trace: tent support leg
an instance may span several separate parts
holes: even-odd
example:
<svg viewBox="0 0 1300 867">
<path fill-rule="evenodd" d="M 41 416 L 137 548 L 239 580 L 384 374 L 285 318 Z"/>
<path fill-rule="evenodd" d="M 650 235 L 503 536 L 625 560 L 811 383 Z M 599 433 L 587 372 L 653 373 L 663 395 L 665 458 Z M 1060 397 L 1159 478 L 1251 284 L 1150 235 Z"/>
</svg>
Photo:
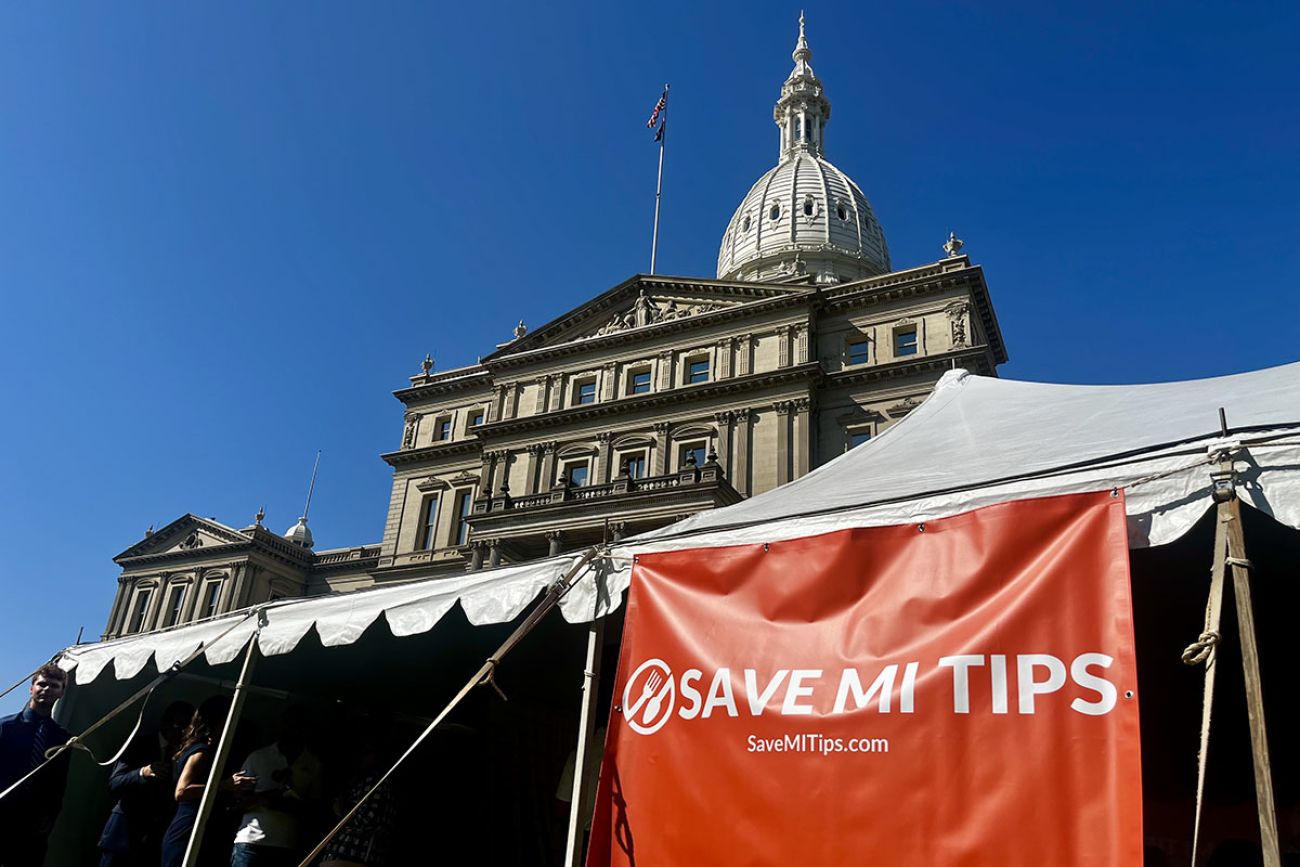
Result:
<svg viewBox="0 0 1300 867">
<path fill-rule="evenodd" d="M 258 653 L 258 632 L 250 637 L 238 682 L 235 687 L 231 705 L 212 763 L 211 771 L 201 799 L 200 806 L 183 861 L 183 867 L 195 867 L 199 862 L 199 856 L 205 829 L 216 802 L 221 781 L 219 775 L 227 760 L 233 744 L 234 733 L 241 716 L 244 703 L 249 691 L 249 682 Z"/>
<path fill-rule="evenodd" d="M 1228 562 L 1231 568 L 1238 623 L 1250 730 L 1262 848 L 1265 867 L 1281 867 L 1281 863 L 1270 759 L 1267 739 L 1257 640 L 1244 538 L 1239 499 L 1234 496 L 1220 507 L 1227 511 Z"/>
<path fill-rule="evenodd" d="M 596 711 L 605 625 L 604 618 L 592 622 L 588 631 L 586 664 L 584 674 L 579 732 L 574 768 L 574 777 L 569 816 L 564 866 L 577 867 L 583 854 L 583 835 L 586 818 L 583 808 L 586 792 L 588 775 L 585 770 L 594 762 L 600 762 L 600 757 L 591 754 L 599 747 L 592 742 L 596 726 Z"/>
</svg>

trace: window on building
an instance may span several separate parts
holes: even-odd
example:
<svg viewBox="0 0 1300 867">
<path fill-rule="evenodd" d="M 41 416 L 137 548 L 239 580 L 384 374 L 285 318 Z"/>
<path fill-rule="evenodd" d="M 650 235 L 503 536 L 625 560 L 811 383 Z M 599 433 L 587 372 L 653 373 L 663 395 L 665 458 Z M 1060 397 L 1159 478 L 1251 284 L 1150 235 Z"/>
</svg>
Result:
<svg viewBox="0 0 1300 867">
<path fill-rule="evenodd" d="M 469 418 L 468 427 L 471 429 L 483 425 L 485 421 L 486 410 L 480 408 L 471 411 Z"/>
<path fill-rule="evenodd" d="M 896 357 L 907 356 L 917 353 L 917 330 L 915 326 L 900 329 L 895 332 L 895 340 L 894 353 Z"/>
<path fill-rule="evenodd" d="M 465 490 L 458 493 L 457 498 L 456 514 L 457 518 L 455 537 L 455 545 L 462 546 L 467 543 L 470 529 L 468 521 L 472 507 L 472 491 Z"/>
<path fill-rule="evenodd" d="M 436 547 L 436 528 L 438 516 L 439 497 L 435 494 L 425 497 L 422 507 L 420 527 L 419 549 L 427 551 L 432 550 Z"/>
<path fill-rule="evenodd" d="M 449 441 L 452 437 L 452 420 L 449 416 L 439 419 L 436 423 L 434 436 L 436 441 Z"/>
<path fill-rule="evenodd" d="M 574 397 L 573 401 L 574 405 L 580 405 L 593 404 L 596 400 L 596 383 L 595 379 L 586 379 L 574 383 Z"/>
<path fill-rule="evenodd" d="M 148 609 L 152 594 L 151 590 L 146 589 L 138 592 L 136 598 L 136 604 L 128 632 L 135 633 L 142 631 L 148 613 Z"/>
<path fill-rule="evenodd" d="M 632 395 L 645 394 L 651 392 L 651 372 L 648 369 L 631 372 L 628 378 L 627 389 L 627 394 Z"/>
<path fill-rule="evenodd" d="M 780 204 L 774 203 L 769 210 L 769 218 L 773 221 L 779 220 L 781 213 Z"/>
<path fill-rule="evenodd" d="M 179 623 L 182 615 L 185 596 L 185 586 L 175 586 L 170 592 L 164 626 L 173 626 Z"/>
<path fill-rule="evenodd" d="M 213 617 L 218 614 L 222 585 L 221 581 L 212 581 L 206 585 L 203 609 L 203 617 Z"/>
<path fill-rule="evenodd" d="M 589 478 L 589 465 L 587 461 L 572 461 L 565 463 L 563 471 L 568 479 L 570 485 L 577 487 L 587 485 Z"/>
<path fill-rule="evenodd" d="M 850 365 L 858 365 L 867 363 L 869 359 L 869 342 L 865 339 L 850 341 L 847 346 L 847 363 Z"/>
<path fill-rule="evenodd" d="M 838 202 L 836 209 L 837 217 L 842 221 L 847 221 L 849 214 L 846 205 L 842 202 Z"/>
<path fill-rule="evenodd" d="M 805 197 L 803 204 L 803 212 L 806 217 L 812 217 L 815 212 L 815 202 L 812 196 L 810 195 Z"/>
<path fill-rule="evenodd" d="M 641 451 L 627 454 L 622 457 L 622 465 L 627 476 L 632 479 L 637 479 L 644 478 L 646 474 L 647 464 L 647 459 L 645 451 Z"/>
<path fill-rule="evenodd" d="M 688 384 L 692 384 L 708 382 L 710 378 L 709 361 L 706 357 L 687 361 L 686 380 Z"/>
<path fill-rule="evenodd" d="M 743 218 L 742 225 L 742 232 L 747 233 L 751 226 L 751 219 L 749 215 L 747 215 Z"/>
<path fill-rule="evenodd" d="M 678 471 L 692 467 L 702 467 L 706 461 L 707 453 L 707 445 L 703 442 L 683 443 L 679 448 L 679 454 Z"/>
<path fill-rule="evenodd" d="M 870 429 L 861 428 L 857 429 L 850 429 L 848 437 L 848 448 L 852 449 L 869 441 L 872 435 Z"/>
</svg>

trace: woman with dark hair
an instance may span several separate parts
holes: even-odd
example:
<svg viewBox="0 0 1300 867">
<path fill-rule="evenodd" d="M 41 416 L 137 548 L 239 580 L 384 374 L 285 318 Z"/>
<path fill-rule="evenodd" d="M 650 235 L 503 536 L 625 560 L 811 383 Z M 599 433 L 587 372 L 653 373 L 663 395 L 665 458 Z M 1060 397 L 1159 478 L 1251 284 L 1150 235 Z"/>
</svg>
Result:
<svg viewBox="0 0 1300 867">
<path fill-rule="evenodd" d="M 213 755 L 230 707 L 230 700 L 222 695 L 206 699 L 195 712 L 182 738 L 174 763 L 176 812 L 164 835 L 162 846 L 162 867 L 181 867 L 197 817 L 201 800 L 211 774 Z M 233 788 L 244 788 L 255 780 L 238 773 L 230 782 Z"/>
</svg>

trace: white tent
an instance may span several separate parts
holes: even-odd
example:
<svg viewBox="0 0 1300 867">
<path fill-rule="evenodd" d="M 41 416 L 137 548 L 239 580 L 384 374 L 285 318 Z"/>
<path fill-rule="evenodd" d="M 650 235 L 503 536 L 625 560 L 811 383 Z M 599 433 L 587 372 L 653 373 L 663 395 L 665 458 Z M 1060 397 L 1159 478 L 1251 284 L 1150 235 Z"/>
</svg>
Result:
<svg viewBox="0 0 1300 867">
<path fill-rule="evenodd" d="M 888 432 L 785 486 L 728 508 L 705 513 L 617 545 L 607 563 L 591 566 L 560 606 L 569 622 L 585 622 L 617 608 L 630 577 L 631 556 L 643 552 L 760 542 L 811 535 L 852 527 L 922 522 L 1002 501 L 1115 488 L 1126 490 L 1131 548 L 1165 544 L 1183 535 L 1210 506 L 1211 473 L 1217 452 L 1230 449 L 1242 478 L 1241 496 L 1248 504 L 1292 527 L 1300 527 L 1300 362 L 1249 373 L 1194 381 L 1132 386 L 1077 386 L 1023 382 L 976 376 L 957 369 L 945 375 L 929 398 Z M 350 644 L 382 614 L 396 637 L 426 632 L 458 602 L 473 624 L 509 622 L 577 561 L 572 555 L 448 579 L 430 579 L 334 596 L 278 602 L 265 609 L 258 649 L 268 657 L 289 652 L 314 625 L 325 647 Z M 77 683 L 92 682 L 111 660 L 119 680 L 136 676 L 151 658 L 161 670 L 227 630 L 238 614 L 194 625 L 67 649 L 62 665 L 76 669 Z M 205 650 L 210 664 L 233 660 L 255 630 L 251 619 Z M 1220 430 L 1220 407 L 1229 430 Z"/>
</svg>

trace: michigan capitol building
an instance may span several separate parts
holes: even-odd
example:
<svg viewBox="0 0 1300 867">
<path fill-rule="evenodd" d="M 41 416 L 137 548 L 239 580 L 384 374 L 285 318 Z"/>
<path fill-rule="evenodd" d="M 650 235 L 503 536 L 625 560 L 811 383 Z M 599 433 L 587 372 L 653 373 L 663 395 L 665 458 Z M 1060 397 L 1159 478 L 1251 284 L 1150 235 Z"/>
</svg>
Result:
<svg viewBox="0 0 1300 867">
<path fill-rule="evenodd" d="M 435 372 L 430 361 L 395 393 L 393 450 L 381 456 L 393 473 L 382 542 L 316 550 L 305 516 L 281 535 L 256 522 L 241 529 L 189 514 L 155 531 L 114 558 L 122 570 L 104 638 L 185 624 L 277 598 L 344 592 L 389 581 L 448 576 L 542 557 L 657 528 L 702 510 L 726 506 L 795 479 L 894 425 L 922 401 L 943 372 L 956 367 L 991 376 L 1007 356 L 982 269 L 960 253 L 961 242 L 951 235 L 939 261 L 894 271 L 881 225 L 859 186 L 825 158 L 831 105 L 810 63 L 813 58 L 801 26 L 790 73 L 775 105 L 780 159 L 747 192 L 722 234 L 715 278 L 635 275 L 536 329 L 516 328 L 514 338 L 467 367 Z"/>
</svg>

